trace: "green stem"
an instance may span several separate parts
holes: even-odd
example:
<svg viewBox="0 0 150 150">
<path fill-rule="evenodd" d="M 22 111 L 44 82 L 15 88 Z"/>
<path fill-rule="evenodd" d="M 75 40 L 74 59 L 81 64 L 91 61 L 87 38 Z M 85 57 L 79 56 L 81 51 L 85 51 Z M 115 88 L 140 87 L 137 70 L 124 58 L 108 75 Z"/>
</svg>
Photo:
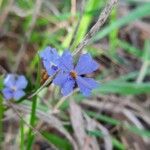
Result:
<svg viewBox="0 0 150 150">
<path fill-rule="evenodd" d="M 0 0 L 0 8 L 1 8 L 3 0 Z"/>
<path fill-rule="evenodd" d="M 31 116 L 30 121 L 30 126 L 34 127 L 36 123 L 36 112 L 37 104 L 38 100 L 37 102 L 37 96 L 35 95 L 31 98 L 33 99 L 32 104 Z M 32 145 L 34 140 L 34 133 L 33 135 L 32 130 L 30 127 L 28 134 L 27 150 L 31 150 L 32 149 Z M 40 64 L 38 61 L 38 68 L 37 66 L 38 69 L 36 82 L 35 87 L 39 87 L 40 85 Z"/>
<path fill-rule="evenodd" d="M 3 116 L 4 110 L 3 103 L 3 99 L 1 95 L 0 96 L 0 149 L 2 149 L 3 135 Z"/>
<path fill-rule="evenodd" d="M 35 126 L 36 116 L 36 109 L 37 103 L 37 99 L 36 95 L 33 99 L 32 106 L 31 115 L 30 122 L 30 126 L 34 127 Z M 34 138 L 34 134 L 32 134 L 32 130 L 30 127 L 28 135 L 27 139 L 28 137 L 28 141 L 27 144 L 28 142 L 27 146 L 27 150 L 31 150 L 32 145 Z"/>
<path fill-rule="evenodd" d="M 112 56 L 115 56 L 116 54 L 116 48 L 118 36 L 118 29 L 113 30 L 115 31 L 110 32 L 109 36 L 109 40 L 110 44 L 109 51 Z M 114 8 L 111 13 L 110 16 L 110 23 L 112 23 L 116 21 L 117 17 L 117 9 Z"/>
<path fill-rule="evenodd" d="M 24 150 L 24 123 L 22 119 L 20 121 L 20 138 L 21 136 L 20 145 L 20 150 Z"/>
</svg>

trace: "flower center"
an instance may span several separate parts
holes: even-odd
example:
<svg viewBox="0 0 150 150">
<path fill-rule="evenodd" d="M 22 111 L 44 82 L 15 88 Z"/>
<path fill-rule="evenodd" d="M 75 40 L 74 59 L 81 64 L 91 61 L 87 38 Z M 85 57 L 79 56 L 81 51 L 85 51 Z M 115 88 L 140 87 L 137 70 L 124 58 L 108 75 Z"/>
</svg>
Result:
<svg viewBox="0 0 150 150">
<path fill-rule="evenodd" d="M 10 88 L 14 91 L 16 91 L 18 89 L 14 86 L 13 86 Z"/>
<path fill-rule="evenodd" d="M 75 71 L 71 71 L 70 74 L 72 78 L 76 79 L 77 77 L 77 73 Z"/>
</svg>

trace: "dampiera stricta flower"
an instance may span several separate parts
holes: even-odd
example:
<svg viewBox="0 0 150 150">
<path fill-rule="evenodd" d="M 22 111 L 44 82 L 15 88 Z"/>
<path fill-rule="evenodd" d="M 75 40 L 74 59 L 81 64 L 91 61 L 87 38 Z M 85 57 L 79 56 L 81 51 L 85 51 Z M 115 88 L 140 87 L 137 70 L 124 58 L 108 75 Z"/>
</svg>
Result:
<svg viewBox="0 0 150 150">
<path fill-rule="evenodd" d="M 15 99 L 13 100 L 18 100 L 24 96 L 25 94 L 25 92 L 23 91 L 26 87 L 28 83 L 26 79 L 23 75 L 18 76 L 13 74 L 8 74 L 4 80 L 4 86 L 5 86 L 3 90 L 2 91 L 3 94 L 6 100 Z"/>
<path fill-rule="evenodd" d="M 43 64 L 49 76 L 54 75 L 58 69 L 59 61 L 60 56 L 58 54 L 55 48 L 47 47 L 43 50 L 44 51 L 39 52 L 39 55 L 43 62 Z"/>
<path fill-rule="evenodd" d="M 89 96 L 91 93 L 92 89 L 96 88 L 98 85 L 98 84 L 94 79 L 90 78 L 84 77 L 84 75 L 91 73 L 96 70 L 97 70 L 99 66 L 97 62 L 93 60 L 90 54 L 85 54 L 81 55 L 78 62 L 76 66 L 74 68 L 73 62 L 73 58 L 70 52 L 69 51 L 65 51 L 60 59 L 60 64 L 59 66 L 61 70 L 53 81 L 53 83 L 60 86 L 61 88 L 61 92 L 63 95 L 67 95 L 71 92 L 72 92 L 75 86 L 77 85 L 84 96 Z"/>
</svg>

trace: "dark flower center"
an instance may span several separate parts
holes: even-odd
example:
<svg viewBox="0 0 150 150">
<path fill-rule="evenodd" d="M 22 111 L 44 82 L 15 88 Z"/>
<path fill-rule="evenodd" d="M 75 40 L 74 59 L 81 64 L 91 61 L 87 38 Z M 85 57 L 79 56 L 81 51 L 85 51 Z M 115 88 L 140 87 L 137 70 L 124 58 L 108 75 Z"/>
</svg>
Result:
<svg viewBox="0 0 150 150">
<path fill-rule="evenodd" d="M 77 73 L 75 71 L 71 71 L 70 74 L 72 78 L 76 79 L 77 77 Z"/>
<path fill-rule="evenodd" d="M 56 71 L 58 70 L 58 67 L 54 65 L 52 65 L 51 68 Z"/>
</svg>

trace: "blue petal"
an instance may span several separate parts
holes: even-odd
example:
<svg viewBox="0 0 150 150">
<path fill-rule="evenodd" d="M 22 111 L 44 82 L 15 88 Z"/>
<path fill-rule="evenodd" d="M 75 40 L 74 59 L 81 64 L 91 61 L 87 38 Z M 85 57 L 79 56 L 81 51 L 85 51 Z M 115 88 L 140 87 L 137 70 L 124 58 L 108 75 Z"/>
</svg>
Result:
<svg viewBox="0 0 150 150">
<path fill-rule="evenodd" d="M 72 79 L 68 79 L 63 85 L 61 91 L 61 93 L 65 96 L 72 92 L 75 85 L 75 81 Z"/>
<path fill-rule="evenodd" d="M 9 100 L 13 98 L 13 94 L 12 90 L 8 88 L 4 88 L 2 91 L 3 94 L 6 100 Z"/>
<path fill-rule="evenodd" d="M 96 70 L 97 70 L 99 66 L 97 62 L 93 60 L 90 54 L 84 54 L 82 55 L 81 55 L 77 64 L 75 68 L 75 71 L 79 74 L 77 75 L 81 75 L 91 73 Z"/>
<path fill-rule="evenodd" d="M 15 75 L 11 74 L 8 74 L 4 80 L 4 85 L 8 87 L 11 87 L 15 85 Z"/>
<path fill-rule="evenodd" d="M 26 79 L 23 75 L 22 75 L 18 76 L 18 77 L 16 81 L 16 85 L 15 85 L 17 89 L 22 89 L 26 88 L 26 87 L 28 83 Z"/>
<path fill-rule="evenodd" d="M 70 52 L 68 51 L 64 51 L 63 55 L 60 57 L 59 61 L 59 65 L 60 69 L 61 69 L 66 72 L 71 72 L 69 71 L 73 70 L 74 66 L 73 65 L 73 58 Z"/>
<path fill-rule="evenodd" d="M 83 94 L 85 96 L 89 96 L 91 93 L 92 89 L 96 88 L 98 85 L 98 84 L 94 79 L 83 77 L 78 76 L 76 80 L 77 82 L 78 87 L 79 85 L 80 90 Z"/>
<path fill-rule="evenodd" d="M 62 72 L 59 72 L 53 81 L 53 83 L 59 86 L 61 86 L 68 80 L 69 76 L 70 75 Z"/>
<path fill-rule="evenodd" d="M 44 51 L 39 52 L 40 57 L 43 59 L 43 64 L 49 76 L 50 74 L 50 76 L 53 75 L 58 70 L 59 60 L 60 57 L 57 52 L 56 49 L 49 47 L 48 47 L 43 50 Z"/>
<path fill-rule="evenodd" d="M 43 51 L 39 52 L 40 57 L 44 60 L 51 62 L 53 62 L 55 64 L 56 63 L 57 65 L 59 57 L 59 56 L 55 48 L 51 48 L 49 45 L 48 47 L 46 47 Z"/>
<path fill-rule="evenodd" d="M 21 98 L 25 95 L 25 92 L 22 90 L 18 90 L 13 93 L 13 97 L 15 100 L 19 100 Z"/>
<path fill-rule="evenodd" d="M 48 61 L 44 60 L 43 59 L 43 64 L 49 76 L 54 75 L 58 69 L 58 66 L 56 65 L 54 65 Z"/>
</svg>

